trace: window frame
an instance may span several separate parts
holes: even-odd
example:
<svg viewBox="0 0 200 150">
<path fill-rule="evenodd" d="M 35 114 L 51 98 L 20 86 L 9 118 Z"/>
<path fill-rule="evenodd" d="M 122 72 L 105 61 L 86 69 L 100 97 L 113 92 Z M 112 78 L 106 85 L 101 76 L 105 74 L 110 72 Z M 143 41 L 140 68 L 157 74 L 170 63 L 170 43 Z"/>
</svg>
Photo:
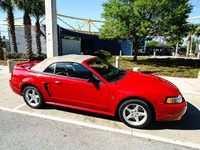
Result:
<svg viewBox="0 0 200 150">
<path fill-rule="evenodd" d="M 81 63 L 73 62 L 62 61 L 60 62 L 54 62 L 48 66 L 45 70 L 50 66 L 54 64 L 55 64 L 54 69 L 54 73 L 48 73 L 43 71 L 42 73 L 50 75 L 56 76 L 60 77 L 58 76 L 63 77 L 64 77 L 72 79 L 76 79 L 81 80 L 88 81 L 88 79 L 74 77 L 59 75 L 55 74 L 57 63 L 76 63 L 85 67 L 92 72 L 93 76 L 95 76 L 96 79 L 97 77 L 100 82 L 99 83 L 105 84 L 105 83 L 102 79 L 98 77 L 99 76 L 95 74 L 97 73 L 93 72 L 93 71 L 92 67 L 91 70 L 89 65 L 85 64 L 87 65 L 85 65 Z M 89 66 L 89 68 L 87 67 Z"/>
<path fill-rule="evenodd" d="M 55 75 L 56 63 L 57 62 L 55 62 L 51 64 L 43 71 L 44 74 Z M 52 65 L 55 64 L 54 68 L 54 72 L 52 73 L 50 73 L 44 72 L 46 69 Z"/>
<path fill-rule="evenodd" d="M 87 81 L 88 79 L 81 78 L 68 76 L 61 75 L 57 75 L 55 72 L 56 72 L 56 67 L 58 63 L 75 63 L 83 66 L 88 69 L 91 73 L 97 77 L 100 81 L 101 83 L 101 79 L 97 76 L 95 75 L 93 71 L 88 68 L 84 65 L 80 63 L 74 62 L 69 62 L 64 61 L 60 62 L 55 62 L 54 72 L 54 74 L 52 75 L 57 76 L 69 78 L 81 80 Z M 52 64 L 51 63 L 51 65 L 52 65 Z"/>
</svg>

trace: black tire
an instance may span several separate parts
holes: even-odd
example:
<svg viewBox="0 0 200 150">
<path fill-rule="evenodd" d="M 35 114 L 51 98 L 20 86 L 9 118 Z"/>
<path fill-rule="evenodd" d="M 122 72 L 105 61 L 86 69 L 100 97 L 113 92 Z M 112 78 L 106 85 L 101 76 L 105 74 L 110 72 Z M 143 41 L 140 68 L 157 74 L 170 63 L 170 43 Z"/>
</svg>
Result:
<svg viewBox="0 0 200 150">
<path fill-rule="evenodd" d="M 41 93 L 36 87 L 32 86 L 27 86 L 23 91 L 23 96 L 24 100 L 28 106 L 32 107 L 30 108 L 38 109 L 43 107 L 44 105 L 44 101 L 43 97 Z"/>
<path fill-rule="evenodd" d="M 143 128 L 147 126 L 151 121 L 152 117 L 152 113 L 150 108 L 149 107 L 147 103 L 141 100 L 135 99 L 131 100 L 129 100 L 124 102 L 119 108 L 119 116 L 120 120 L 126 124 L 128 126 L 134 128 Z"/>
</svg>

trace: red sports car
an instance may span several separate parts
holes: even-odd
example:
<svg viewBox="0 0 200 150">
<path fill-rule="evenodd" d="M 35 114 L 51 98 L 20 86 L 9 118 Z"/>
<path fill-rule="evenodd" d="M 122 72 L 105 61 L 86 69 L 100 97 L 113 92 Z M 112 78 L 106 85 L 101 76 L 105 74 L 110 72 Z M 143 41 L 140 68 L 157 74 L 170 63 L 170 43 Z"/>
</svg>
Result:
<svg viewBox="0 0 200 150">
<path fill-rule="evenodd" d="M 113 116 L 118 115 L 123 122 L 130 127 L 138 128 L 142 128 L 148 125 L 154 117 L 157 121 L 169 121 L 180 120 L 186 111 L 187 105 L 182 95 L 177 87 L 168 81 L 159 77 L 147 74 L 120 70 L 95 56 L 85 55 L 67 55 L 65 56 L 60 56 L 46 59 L 42 61 L 29 62 L 16 65 L 13 70 L 10 82 L 10 86 L 15 93 L 22 95 L 27 105 L 33 108 L 41 108 L 45 103 L 55 105 L 73 108 Z"/>
</svg>

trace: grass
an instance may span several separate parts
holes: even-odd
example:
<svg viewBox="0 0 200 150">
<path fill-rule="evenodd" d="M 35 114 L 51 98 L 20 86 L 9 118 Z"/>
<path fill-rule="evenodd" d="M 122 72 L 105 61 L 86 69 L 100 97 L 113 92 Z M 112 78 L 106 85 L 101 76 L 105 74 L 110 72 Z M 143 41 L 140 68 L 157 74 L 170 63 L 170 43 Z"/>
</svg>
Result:
<svg viewBox="0 0 200 150">
<path fill-rule="evenodd" d="M 138 57 L 138 61 L 136 62 L 133 61 L 133 58 L 129 58 L 121 57 L 120 60 L 120 69 L 125 70 L 133 70 L 134 67 L 140 67 L 140 69 L 142 73 L 146 73 L 154 75 L 165 76 L 177 77 L 190 78 L 197 78 L 200 70 L 200 60 L 187 59 L 181 58 L 177 59 L 173 58 L 162 59 Z M 115 65 L 115 57 L 112 58 L 107 61 L 113 65 Z"/>
<path fill-rule="evenodd" d="M 162 59 L 150 58 L 138 57 L 138 61 L 136 62 L 133 61 L 133 58 L 130 58 L 120 57 L 120 69 L 125 70 L 133 70 L 134 67 L 140 67 L 140 69 L 142 73 L 146 73 L 154 75 L 165 76 L 177 77 L 190 78 L 197 78 L 200 70 L 200 60 L 187 59 L 181 58 L 177 59 L 173 58 Z M 115 66 L 115 60 L 116 56 L 112 57 L 113 58 L 108 59 L 108 62 Z M 0 60 L 0 65 L 7 65 L 7 61 L 5 60 Z M 16 61 L 18 60 L 14 61 L 14 65 L 25 62 L 26 61 Z"/>
</svg>

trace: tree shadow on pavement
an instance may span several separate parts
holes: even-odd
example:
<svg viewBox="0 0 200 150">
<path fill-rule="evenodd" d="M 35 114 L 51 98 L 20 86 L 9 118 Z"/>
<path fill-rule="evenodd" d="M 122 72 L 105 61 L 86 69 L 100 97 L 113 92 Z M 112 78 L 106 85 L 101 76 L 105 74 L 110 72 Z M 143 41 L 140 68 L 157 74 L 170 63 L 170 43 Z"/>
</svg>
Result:
<svg viewBox="0 0 200 150">
<path fill-rule="evenodd" d="M 173 121 L 159 122 L 157 121 L 156 123 L 155 121 L 150 124 L 146 129 L 151 130 L 169 129 L 184 130 L 200 130 L 200 110 L 193 105 L 191 103 L 187 102 L 187 110 L 185 114 L 181 120 L 177 121 Z"/>
<path fill-rule="evenodd" d="M 180 66 L 186 69 L 193 68 L 194 68 L 198 69 L 200 66 L 200 61 L 198 60 L 191 59 L 177 58 L 179 59 L 173 58 L 151 58 L 147 59 L 141 60 L 137 62 L 138 64 L 149 65 L 160 67 L 168 67 L 177 68 L 179 66 L 180 68 Z"/>
</svg>

